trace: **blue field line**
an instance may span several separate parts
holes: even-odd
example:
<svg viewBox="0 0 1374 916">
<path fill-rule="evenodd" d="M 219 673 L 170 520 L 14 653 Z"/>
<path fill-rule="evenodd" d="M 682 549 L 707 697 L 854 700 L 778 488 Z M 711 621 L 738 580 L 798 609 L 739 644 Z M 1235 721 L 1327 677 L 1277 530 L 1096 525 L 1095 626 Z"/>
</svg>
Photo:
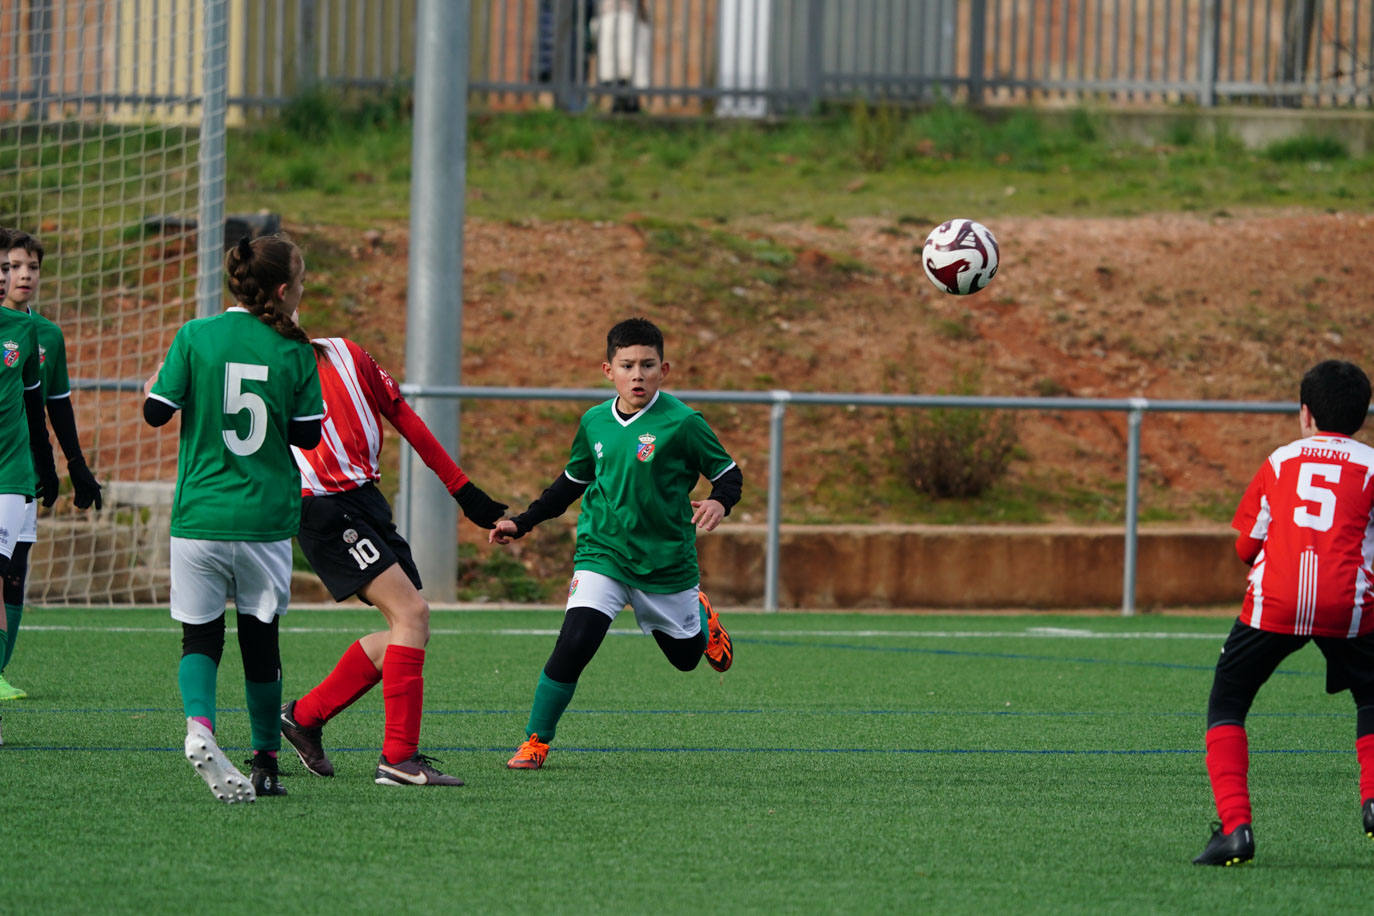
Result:
<svg viewBox="0 0 1374 916">
<path fill-rule="evenodd" d="M 1085 710 L 1042 711 L 995 709 L 826 709 L 736 708 L 712 709 L 677 708 L 617 709 L 613 708 L 570 708 L 565 711 L 564 716 L 770 716 L 865 717 L 869 716 L 1042 718 L 1108 718 L 1127 717 L 1135 719 L 1174 718 L 1204 718 L 1206 709 L 1189 711 Z M 139 714 L 180 716 L 183 710 L 172 707 L 130 707 L 112 708 L 90 707 L 44 707 L 25 705 L 21 712 L 33 715 L 58 714 L 126 715 Z M 425 709 L 424 716 L 526 716 L 529 708 L 516 709 Z M 1248 714 L 1249 719 L 1275 718 L 1296 719 L 1349 719 L 1349 712 L 1252 712 Z M 350 715 L 384 716 L 382 708 L 355 708 L 349 710 Z M 221 707 L 216 714 L 247 714 L 246 707 Z"/>
<path fill-rule="evenodd" d="M 736 639 L 732 642 L 790 648 L 839 649 L 851 651 L 927 655 L 984 659 L 1030 661 L 1139 667 L 1194 671 L 1215 671 L 1215 662 L 1204 665 L 1165 662 L 1107 659 L 1087 657 L 1067 657 L 1022 653 L 977 652 L 973 651 L 912 647 L 861 645 L 826 643 L 812 643 L 783 640 Z M 1325 676 L 1324 672 L 1277 669 L 1274 674 L 1306 677 Z"/>
<path fill-rule="evenodd" d="M 1098 748 L 917 748 L 885 747 L 817 747 L 655 746 L 651 747 L 617 746 L 596 747 L 558 746 L 557 753 L 601 754 L 605 753 L 692 754 L 729 754 L 888 755 L 959 756 L 1202 756 L 1206 748 L 1136 748 L 1120 749 Z M 25 745 L 7 744 L 0 751 L 0 756 L 28 752 L 165 753 L 184 754 L 183 747 L 161 746 L 99 746 Z M 1292 748 L 1252 749 L 1249 754 L 1256 756 L 1350 755 L 1350 748 L 1332 749 Z M 504 755 L 511 752 L 512 745 L 488 746 L 458 746 L 426 746 L 426 752 L 436 755 L 448 753 L 487 753 Z M 329 754 L 378 754 L 378 747 L 330 747 Z M 248 746 L 226 745 L 220 748 L 229 755 L 252 752 Z"/>
</svg>

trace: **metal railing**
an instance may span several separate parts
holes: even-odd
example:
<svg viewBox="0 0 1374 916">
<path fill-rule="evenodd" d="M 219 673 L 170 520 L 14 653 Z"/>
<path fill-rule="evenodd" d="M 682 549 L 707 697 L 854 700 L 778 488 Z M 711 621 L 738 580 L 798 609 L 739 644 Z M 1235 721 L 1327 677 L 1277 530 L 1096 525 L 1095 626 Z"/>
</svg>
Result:
<svg viewBox="0 0 1374 916">
<path fill-rule="evenodd" d="M 1230 103 L 1317 107 L 1374 106 L 1374 0 L 812 0 L 471 0 L 469 89 L 482 104 L 499 109 L 550 105 L 574 111 L 590 107 L 674 114 L 751 116 L 808 112 L 827 101 L 929 101 L 939 97 L 979 104 L 1036 102 L 1189 103 L 1205 107 Z M 0 0 L 0 121 L 11 106 L 38 106 L 41 119 L 104 117 L 181 119 L 199 99 L 193 74 L 165 65 L 168 49 L 196 41 L 206 25 L 200 0 L 161 0 L 157 3 L 37 0 L 24 4 Z M 227 98 L 232 119 L 282 106 L 309 87 L 374 88 L 405 86 L 414 78 L 416 0 L 239 0 L 230 10 Z"/>
<path fill-rule="evenodd" d="M 765 555 L 764 611 L 778 611 L 784 422 L 788 405 L 893 408 L 971 408 L 1028 411 L 1086 411 L 1124 413 L 1127 417 L 1125 529 L 1121 611 L 1124 617 L 1135 614 L 1136 567 L 1137 563 L 1141 427 L 1145 413 L 1295 414 L 1298 406 L 1291 402 L 1253 402 L 1198 400 L 1152 400 L 1144 398 L 1000 397 L 945 395 L 904 395 L 798 392 L 783 390 L 757 391 L 707 391 L 685 390 L 671 392 L 686 403 L 722 403 L 771 405 Z M 423 387 L 402 383 L 401 389 L 409 398 L 536 400 L 600 402 L 614 395 L 610 389 L 574 389 L 471 386 Z M 409 494 L 404 483 L 397 500 L 397 520 L 405 535 Z M 406 447 L 402 454 L 402 482 L 410 481 L 413 451 Z"/>
</svg>

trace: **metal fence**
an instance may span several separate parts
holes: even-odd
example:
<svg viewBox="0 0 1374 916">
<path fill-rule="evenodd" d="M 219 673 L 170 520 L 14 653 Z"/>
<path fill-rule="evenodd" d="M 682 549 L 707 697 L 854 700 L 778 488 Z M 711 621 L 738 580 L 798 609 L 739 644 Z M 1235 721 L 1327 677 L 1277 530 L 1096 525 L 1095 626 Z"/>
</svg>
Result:
<svg viewBox="0 0 1374 916">
<path fill-rule="evenodd" d="M 826 393 L 786 391 L 707 391 L 683 390 L 673 394 L 689 403 L 725 403 L 770 405 L 770 435 L 768 456 L 764 601 L 764 611 L 778 611 L 782 485 L 785 468 L 783 443 L 786 412 L 788 405 L 919 409 L 942 408 L 1064 412 L 1079 411 L 1125 413 L 1128 420 L 1127 451 L 1125 465 L 1124 550 L 1121 612 L 1125 616 L 1134 616 L 1138 549 L 1139 486 L 1141 461 L 1141 429 L 1145 413 L 1294 414 L 1298 408 L 1291 402 L 1255 402 L 1192 400 L 1151 400 L 1144 398 L 999 397 L 940 395 L 894 395 L 870 393 Z M 596 403 L 610 396 L 608 389 L 573 389 L 466 386 L 427 387 L 403 383 L 402 390 L 410 399 L 449 399 L 558 400 Z M 414 462 L 413 451 L 403 450 L 402 463 Z M 409 494 L 401 493 L 397 505 L 409 504 Z M 403 514 L 397 522 L 409 539 Z M 413 480 L 415 475 L 402 471 L 402 480 Z"/>
<path fill-rule="evenodd" d="M 495 109 L 545 106 L 690 115 L 753 116 L 807 112 L 831 101 L 918 102 L 942 98 L 973 103 L 1254 104 L 1319 107 L 1374 105 L 1374 0 L 626 0 L 472 0 L 469 27 L 469 86 L 476 102 Z M 200 0 L 0 0 L 0 119 L 13 119 L 14 108 L 38 107 L 46 118 L 133 116 L 167 118 L 200 97 L 196 69 L 167 66 L 179 42 L 197 42 L 204 14 Z M 228 14 L 230 121 L 281 106 L 310 86 L 345 88 L 405 86 L 414 76 L 416 0 L 232 0 Z"/>
</svg>

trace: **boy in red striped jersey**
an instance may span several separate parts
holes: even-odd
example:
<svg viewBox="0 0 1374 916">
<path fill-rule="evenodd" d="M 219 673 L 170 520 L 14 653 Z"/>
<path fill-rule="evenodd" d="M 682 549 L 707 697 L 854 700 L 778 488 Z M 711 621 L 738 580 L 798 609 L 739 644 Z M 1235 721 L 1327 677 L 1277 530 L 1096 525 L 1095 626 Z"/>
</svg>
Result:
<svg viewBox="0 0 1374 916">
<path fill-rule="evenodd" d="M 1327 360 L 1310 369 L 1301 381 L 1299 421 L 1303 437 L 1273 451 L 1249 484 L 1233 520 L 1238 555 L 1251 566 L 1242 611 L 1222 649 L 1207 707 L 1206 763 L 1220 821 L 1195 865 L 1234 865 L 1252 860 L 1255 848 L 1247 779 L 1249 752 L 1244 720 L 1258 691 L 1286 657 L 1313 640 L 1327 660 L 1326 690 L 1332 694 L 1349 688 L 1355 702 L 1360 795 L 1364 830 L 1374 838 L 1374 449 L 1350 437 L 1364 424 L 1371 400 L 1371 383 L 1362 369 L 1345 361 Z"/>
<path fill-rule="evenodd" d="M 383 683 L 385 719 L 383 748 L 373 780 L 380 785 L 463 785 L 461 780 L 438 771 L 434 760 L 418 752 L 423 692 L 423 665 L 429 634 L 429 607 L 420 594 L 421 580 L 407 543 L 394 526 L 389 505 L 375 485 L 380 476 L 383 416 L 398 430 L 445 485 L 469 520 L 490 530 L 507 509 L 473 484 L 405 401 L 395 380 L 359 345 L 342 337 L 314 340 L 326 412 L 321 440 L 313 449 L 293 449 L 302 480 L 303 495 L 298 540 L 307 559 L 337 602 L 356 594 L 383 613 L 389 629 L 369 634 L 351 645 L 325 680 L 297 700 L 281 707 L 281 734 L 295 747 L 305 768 L 318 776 L 332 776 L 335 771 L 322 746 L 322 726 L 378 683 Z"/>
</svg>

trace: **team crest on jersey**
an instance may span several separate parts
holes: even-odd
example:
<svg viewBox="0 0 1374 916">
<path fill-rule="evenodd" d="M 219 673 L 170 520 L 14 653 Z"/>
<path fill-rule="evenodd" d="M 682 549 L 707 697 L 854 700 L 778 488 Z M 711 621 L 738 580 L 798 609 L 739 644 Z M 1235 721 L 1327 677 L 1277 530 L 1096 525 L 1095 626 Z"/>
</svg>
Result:
<svg viewBox="0 0 1374 916">
<path fill-rule="evenodd" d="M 3 359 L 4 363 L 7 367 L 12 367 L 18 364 L 20 359 L 19 346 L 17 342 L 11 340 L 7 340 L 3 342 L 4 355 Z"/>
<path fill-rule="evenodd" d="M 359 536 L 355 529 L 349 528 L 342 533 L 342 538 L 344 542 L 351 545 L 357 542 Z"/>
<path fill-rule="evenodd" d="M 599 441 L 594 444 L 593 449 L 595 453 L 597 460 L 601 460 L 603 457 L 603 443 Z"/>
<path fill-rule="evenodd" d="M 636 451 L 636 456 L 639 461 L 643 462 L 647 462 L 652 460 L 655 450 L 655 441 L 656 437 L 652 434 L 645 434 L 639 437 L 640 444 Z"/>
<path fill-rule="evenodd" d="M 45 363 L 46 357 L 46 348 L 39 344 L 38 350 L 39 354 L 39 360 L 40 366 Z"/>
<path fill-rule="evenodd" d="M 568 593 L 569 597 L 573 596 L 577 590 L 579 584 L 579 580 L 577 577 L 573 577 L 570 582 Z"/>
</svg>

